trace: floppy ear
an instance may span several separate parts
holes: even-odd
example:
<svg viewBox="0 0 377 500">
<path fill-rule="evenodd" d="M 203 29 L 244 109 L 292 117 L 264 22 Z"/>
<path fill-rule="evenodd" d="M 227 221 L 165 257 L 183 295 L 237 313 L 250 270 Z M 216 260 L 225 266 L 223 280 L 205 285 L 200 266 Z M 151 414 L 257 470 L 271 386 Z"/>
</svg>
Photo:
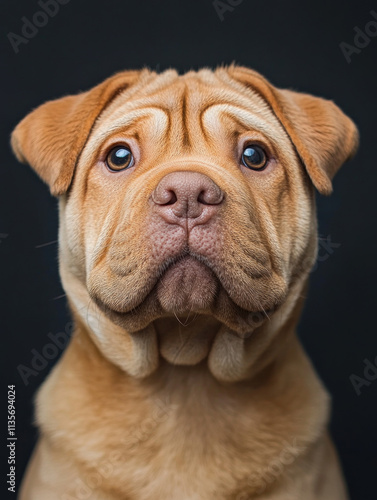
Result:
<svg viewBox="0 0 377 500">
<path fill-rule="evenodd" d="M 287 132 L 313 183 L 321 194 L 332 194 L 332 178 L 343 163 L 354 155 L 358 146 L 358 132 L 354 123 L 331 101 L 305 94 L 276 88 L 256 72 L 243 67 L 231 66 L 228 70 L 229 75 L 259 94 L 268 104 Z"/>
<path fill-rule="evenodd" d="M 72 180 L 76 163 L 96 120 L 103 109 L 117 94 L 137 81 L 142 72 L 138 71 L 125 71 L 111 77 L 89 91 L 73 96 L 69 96 L 43 104 L 25 117 L 16 127 L 11 136 L 11 142 L 12 148 L 19 161 L 30 164 L 37 173 L 50 187 L 51 193 L 56 196 L 64 194 L 68 189 Z"/>
</svg>

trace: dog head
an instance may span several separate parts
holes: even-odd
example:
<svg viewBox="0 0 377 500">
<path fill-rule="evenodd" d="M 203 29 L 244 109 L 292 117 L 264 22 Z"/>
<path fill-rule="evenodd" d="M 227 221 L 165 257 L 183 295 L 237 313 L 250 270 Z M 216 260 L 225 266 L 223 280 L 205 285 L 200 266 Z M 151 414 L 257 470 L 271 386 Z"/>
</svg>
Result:
<svg viewBox="0 0 377 500">
<path fill-rule="evenodd" d="M 12 146 L 18 158 L 30 164 L 60 199 L 60 267 L 64 287 L 79 322 L 86 322 L 94 341 L 107 357 L 134 376 L 144 376 L 156 369 L 160 355 L 174 364 L 195 364 L 206 358 L 214 375 L 221 379 L 234 380 L 244 377 L 253 358 L 257 357 L 292 311 L 316 256 L 316 226 L 314 187 L 324 194 L 331 193 L 331 180 L 341 165 L 356 151 L 358 136 L 355 126 L 332 102 L 301 93 L 277 89 L 256 72 L 240 67 L 232 66 L 211 71 L 206 69 L 181 76 L 172 70 L 159 74 L 147 70 L 119 73 L 88 92 L 46 103 L 29 114 L 16 128 L 12 136 Z M 189 314 L 196 315 L 195 325 L 183 346 L 177 327 Z"/>
</svg>

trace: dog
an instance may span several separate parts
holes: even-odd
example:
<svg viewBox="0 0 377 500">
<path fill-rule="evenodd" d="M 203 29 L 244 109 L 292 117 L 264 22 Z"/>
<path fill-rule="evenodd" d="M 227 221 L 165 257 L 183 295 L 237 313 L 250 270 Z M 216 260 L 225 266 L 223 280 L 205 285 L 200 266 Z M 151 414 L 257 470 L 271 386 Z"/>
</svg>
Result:
<svg viewBox="0 0 377 500">
<path fill-rule="evenodd" d="M 315 191 L 328 196 L 332 190 L 332 178 L 343 163 L 354 155 L 359 142 L 356 125 L 331 101 L 294 91 L 278 89 L 258 73 L 244 67 L 234 65 L 179 74 L 173 69 L 158 74 L 148 69 L 120 72 L 87 92 L 48 102 L 31 112 L 14 129 L 10 143 L 19 161 L 30 164 L 59 200 L 59 270 L 75 324 L 70 344 L 37 394 L 36 421 L 41 434 L 21 487 L 20 500 L 256 500 L 346 500 L 347 494 L 339 462 L 327 430 L 330 399 L 301 346 L 295 332 L 317 250 Z"/>
</svg>

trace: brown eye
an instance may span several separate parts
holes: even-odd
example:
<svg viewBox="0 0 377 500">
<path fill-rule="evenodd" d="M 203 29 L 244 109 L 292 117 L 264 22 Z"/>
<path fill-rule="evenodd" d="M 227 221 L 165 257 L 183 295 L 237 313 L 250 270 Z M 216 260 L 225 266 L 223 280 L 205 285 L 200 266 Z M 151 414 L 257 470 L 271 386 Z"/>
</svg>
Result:
<svg viewBox="0 0 377 500">
<path fill-rule="evenodd" d="M 118 171 L 126 169 L 133 166 L 134 161 L 132 153 L 128 147 L 122 146 L 117 146 L 111 150 L 107 156 L 106 161 L 108 168 L 113 171 Z"/>
<path fill-rule="evenodd" d="M 248 168 L 254 170 L 263 170 L 267 164 L 268 160 L 267 156 L 264 150 L 260 146 L 254 145 L 250 145 L 245 148 L 242 154 L 242 163 Z"/>
</svg>

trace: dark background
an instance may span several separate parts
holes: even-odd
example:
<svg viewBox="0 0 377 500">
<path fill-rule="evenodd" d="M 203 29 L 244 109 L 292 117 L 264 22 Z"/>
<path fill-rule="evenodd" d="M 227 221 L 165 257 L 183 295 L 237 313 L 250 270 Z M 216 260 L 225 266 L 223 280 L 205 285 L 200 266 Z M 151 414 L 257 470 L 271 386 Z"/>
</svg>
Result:
<svg viewBox="0 0 377 500">
<path fill-rule="evenodd" d="M 309 295 L 299 329 L 300 336 L 323 381 L 333 396 L 332 433 L 339 451 L 353 500 L 376 500 L 377 444 L 377 380 L 362 388 L 359 396 L 349 380 L 352 374 L 363 377 L 364 359 L 374 362 L 377 354 L 375 281 L 376 275 L 376 194 L 377 36 L 347 62 L 339 46 L 342 41 L 353 45 L 355 25 L 362 29 L 372 18 L 371 9 L 377 10 L 377 2 L 327 1 L 243 1 L 220 20 L 211 0 L 169 1 L 107 1 L 71 0 L 26 44 L 21 44 L 16 55 L 7 37 L 9 31 L 21 35 L 22 17 L 32 18 L 41 8 L 36 1 L 2 0 L 1 69 L 2 99 L 1 132 L 0 235 L 1 325 L 3 346 L 1 352 L 3 414 L 1 435 L 6 437 L 6 392 L 8 383 L 17 385 L 17 478 L 18 484 L 36 438 L 32 422 L 32 402 L 35 392 L 57 360 L 53 359 L 24 385 L 18 370 L 19 364 L 30 367 L 34 349 L 40 352 L 49 341 L 48 334 L 64 331 L 69 321 L 66 303 L 57 271 L 57 233 L 57 205 L 46 187 L 28 167 L 17 163 L 9 148 L 9 134 L 18 121 L 32 109 L 44 101 L 90 88 L 118 70 L 148 66 L 159 71 L 173 66 L 181 71 L 235 61 L 258 70 L 276 85 L 308 92 L 334 100 L 360 126 L 361 146 L 356 158 L 342 168 L 334 183 L 334 194 L 328 198 L 318 196 L 319 233 L 324 239 L 331 242 L 330 247 L 320 246 L 320 260 L 312 277 Z M 6 493 L 4 471 L 1 488 Z"/>
</svg>

